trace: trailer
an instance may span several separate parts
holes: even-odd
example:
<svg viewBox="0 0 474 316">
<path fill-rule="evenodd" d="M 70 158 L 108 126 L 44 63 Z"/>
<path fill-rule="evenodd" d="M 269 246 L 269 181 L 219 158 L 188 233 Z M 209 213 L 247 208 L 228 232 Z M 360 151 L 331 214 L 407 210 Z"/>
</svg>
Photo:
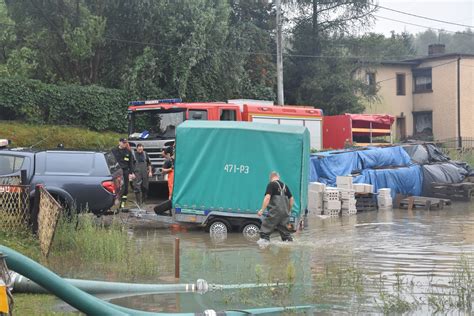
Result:
<svg viewBox="0 0 474 316">
<path fill-rule="evenodd" d="M 366 114 L 343 114 L 345 115 L 325 116 L 323 120 L 323 145 L 325 149 L 342 149 L 348 146 L 362 146 L 389 145 L 393 143 L 391 126 L 394 121 L 394 117 L 390 115 Z M 384 142 L 379 142 L 380 138 L 385 138 Z"/>
<path fill-rule="evenodd" d="M 301 226 L 307 203 L 309 156 L 310 141 L 308 129 L 303 126 L 294 126 L 243 122 L 193 121 L 189 120 L 179 125 L 176 132 L 176 153 L 174 186 L 171 203 L 172 208 L 170 221 L 180 223 L 191 223 L 204 227 L 212 234 L 239 231 L 248 236 L 257 234 L 262 220 L 257 214 L 262 202 L 270 172 L 275 171 L 280 173 L 282 181 L 286 183 L 292 192 L 295 202 L 290 215 L 290 222 L 294 231 Z"/>
</svg>

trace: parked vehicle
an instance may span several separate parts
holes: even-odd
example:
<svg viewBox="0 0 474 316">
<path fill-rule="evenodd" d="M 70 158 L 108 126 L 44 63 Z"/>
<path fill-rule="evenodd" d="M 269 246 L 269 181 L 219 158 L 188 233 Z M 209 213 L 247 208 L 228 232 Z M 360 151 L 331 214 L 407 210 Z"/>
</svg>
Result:
<svg viewBox="0 0 474 316">
<path fill-rule="evenodd" d="M 174 187 L 172 198 L 172 217 L 177 222 L 195 223 L 207 228 L 212 233 L 234 231 L 241 231 L 248 235 L 257 234 L 262 220 L 257 214 L 262 202 L 271 171 L 279 172 L 283 181 L 289 186 L 295 201 L 290 217 L 290 222 L 296 230 L 307 207 L 308 170 L 309 166 L 309 133 L 307 128 L 300 126 L 294 126 L 241 122 L 195 121 L 187 121 L 178 126 L 176 138 L 176 153 Z"/>
<path fill-rule="evenodd" d="M 122 172 L 112 154 L 108 152 L 82 151 L 54 150 L 38 151 L 9 149 L 0 151 L 0 177 L 20 175 L 22 170 L 26 170 L 26 181 L 31 187 L 31 198 L 33 198 L 36 184 L 41 184 L 61 203 L 70 209 L 87 210 L 98 214 L 108 210 L 113 206 L 122 182 Z"/>
<path fill-rule="evenodd" d="M 300 126 L 306 126 L 310 133 L 310 147 L 318 150 L 322 149 L 322 111 L 318 109 L 296 106 L 273 106 L 264 101 L 250 100 L 233 100 L 229 103 L 220 102 L 210 103 L 186 103 L 179 99 L 165 99 L 161 100 L 134 101 L 129 102 L 128 113 L 129 124 L 128 128 L 130 146 L 135 147 L 137 143 L 142 143 L 149 156 L 155 171 L 150 181 L 155 182 L 164 181 L 161 172 L 164 160 L 161 154 L 164 148 L 173 144 L 177 126 L 186 120 L 235 121 L 243 121 Z"/>
</svg>

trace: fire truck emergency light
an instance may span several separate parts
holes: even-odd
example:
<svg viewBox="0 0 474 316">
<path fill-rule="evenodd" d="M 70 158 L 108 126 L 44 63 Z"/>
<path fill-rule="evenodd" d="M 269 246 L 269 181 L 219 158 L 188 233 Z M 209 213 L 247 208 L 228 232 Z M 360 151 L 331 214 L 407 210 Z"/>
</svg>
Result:
<svg viewBox="0 0 474 316">
<path fill-rule="evenodd" d="M 181 103 L 183 99 L 179 98 L 174 98 L 172 99 L 162 99 L 154 100 L 136 101 L 132 101 L 127 104 L 134 106 L 145 105 L 155 104 L 166 103 Z"/>
</svg>

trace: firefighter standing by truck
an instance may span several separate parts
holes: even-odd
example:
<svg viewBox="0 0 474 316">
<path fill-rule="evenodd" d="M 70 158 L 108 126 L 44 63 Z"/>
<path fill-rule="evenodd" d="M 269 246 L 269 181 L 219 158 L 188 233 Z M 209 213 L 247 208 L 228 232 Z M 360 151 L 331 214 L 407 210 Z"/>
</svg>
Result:
<svg viewBox="0 0 474 316">
<path fill-rule="evenodd" d="M 131 151 L 127 139 L 123 138 L 120 138 L 118 146 L 112 149 L 112 152 L 123 172 L 123 177 L 124 183 L 121 192 L 120 204 L 119 209 L 124 210 L 127 200 L 128 191 L 129 187 L 129 177 L 133 177 L 133 164 L 134 164 L 132 152 Z"/>
<path fill-rule="evenodd" d="M 134 168 L 135 178 L 133 181 L 133 187 L 136 198 L 136 203 L 141 207 L 147 197 L 149 184 L 149 179 L 152 175 L 152 170 L 151 163 L 150 159 L 148 155 L 144 150 L 143 144 L 139 143 L 136 148 L 136 151 L 133 152 L 134 162 Z"/>
<path fill-rule="evenodd" d="M 171 200 L 174 182 L 174 147 L 170 146 L 164 150 L 164 152 L 165 162 L 162 169 L 162 173 L 164 174 L 168 184 L 169 200 Z"/>
</svg>

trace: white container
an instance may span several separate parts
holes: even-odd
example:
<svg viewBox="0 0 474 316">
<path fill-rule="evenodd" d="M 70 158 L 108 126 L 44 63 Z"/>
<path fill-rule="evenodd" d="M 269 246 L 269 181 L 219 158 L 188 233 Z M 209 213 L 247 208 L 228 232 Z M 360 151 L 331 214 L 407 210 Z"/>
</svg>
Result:
<svg viewBox="0 0 474 316">
<path fill-rule="evenodd" d="M 326 209 L 339 210 L 341 209 L 341 203 L 340 201 L 330 200 L 325 203 L 325 207 Z"/>
<path fill-rule="evenodd" d="M 324 192 L 326 188 L 326 185 L 323 183 L 315 182 L 311 182 L 308 187 L 309 192 L 310 191 L 319 192 Z"/>
<path fill-rule="evenodd" d="M 336 184 L 339 188 L 339 185 L 351 185 L 353 184 L 353 180 L 352 176 L 337 176 L 336 179 Z"/>
<path fill-rule="evenodd" d="M 365 193 L 373 193 L 373 185 L 369 184 L 366 184 L 365 187 Z"/>
<path fill-rule="evenodd" d="M 366 191 L 366 186 L 368 185 L 360 183 L 356 183 L 352 185 L 353 188 L 356 193 L 365 193 Z"/>
</svg>

